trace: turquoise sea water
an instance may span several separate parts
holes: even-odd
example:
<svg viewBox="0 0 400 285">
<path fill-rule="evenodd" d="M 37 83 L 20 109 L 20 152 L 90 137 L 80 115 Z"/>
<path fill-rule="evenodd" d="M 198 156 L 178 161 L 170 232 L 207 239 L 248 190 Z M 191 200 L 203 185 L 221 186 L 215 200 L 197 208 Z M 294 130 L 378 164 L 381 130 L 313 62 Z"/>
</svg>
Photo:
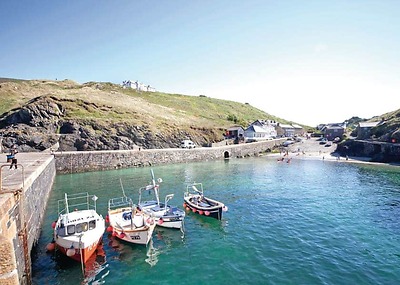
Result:
<svg viewBox="0 0 400 285">
<path fill-rule="evenodd" d="M 114 241 L 105 232 L 103 246 L 106 256 L 105 262 L 95 263 L 95 270 L 84 279 L 80 264 L 45 251 L 46 244 L 51 241 L 52 231 L 51 224 L 57 217 L 57 200 L 62 199 L 64 192 L 73 193 L 87 191 L 98 196 L 98 211 L 105 217 L 108 199 L 121 195 L 120 178 L 127 194 L 137 201 L 139 188 L 151 181 L 150 168 L 140 168 L 57 176 L 47 209 L 41 237 L 33 255 L 33 284 L 261 284 L 400 284 L 400 168 L 380 166 L 355 165 L 344 163 L 293 159 L 290 164 L 278 162 L 272 158 L 255 158 L 170 165 L 153 167 L 156 178 L 162 177 L 161 195 L 176 194 L 170 203 L 182 208 L 184 190 L 187 183 L 202 181 L 206 195 L 225 203 L 229 208 L 220 221 L 189 213 L 185 219 L 185 233 L 183 239 L 180 230 L 156 228 L 151 245 L 145 247 Z"/>
</svg>

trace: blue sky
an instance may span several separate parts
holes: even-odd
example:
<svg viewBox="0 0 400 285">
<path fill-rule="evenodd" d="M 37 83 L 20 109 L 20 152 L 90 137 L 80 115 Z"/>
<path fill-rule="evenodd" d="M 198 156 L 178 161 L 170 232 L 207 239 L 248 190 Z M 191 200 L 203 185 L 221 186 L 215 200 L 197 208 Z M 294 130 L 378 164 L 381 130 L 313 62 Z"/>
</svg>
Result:
<svg viewBox="0 0 400 285">
<path fill-rule="evenodd" d="M 300 123 L 314 126 L 320 123 L 341 122 L 353 116 L 367 118 L 400 109 L 400 1 L 307 1 L 255 1 L 216 0 L 154 1 L 90 1 L 26 1 L 1 0 L 0 5 L 0 77 L 31 79 L 69 79 L 82 83 L 89 81 L 104 81 L 118 83 L 128 79 L 137 80 L 155 87 L 158 91 L 198 96 L 202 95 L 250 104 L 273 115 Z"/>
</svg>

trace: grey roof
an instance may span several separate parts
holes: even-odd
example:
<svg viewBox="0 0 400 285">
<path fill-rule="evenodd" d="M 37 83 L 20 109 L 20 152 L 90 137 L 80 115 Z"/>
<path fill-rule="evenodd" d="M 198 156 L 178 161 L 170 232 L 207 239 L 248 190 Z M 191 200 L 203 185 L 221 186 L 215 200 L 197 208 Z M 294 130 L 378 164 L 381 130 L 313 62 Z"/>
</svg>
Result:
<svg viewBox="0 0 400 285">
<path fill-rule="evenodd" d="M 230 131 L 243 129 L 241 126 L 234 126 L 236 127 L 231 127 L 226 130 Z"/>
<path fill-rule="evenodd" d="M 296 129 L 302 129 L 302 126 L 301 126 L 297 124 L 292 124 L 292 126 Z"/>
<path fill-rule="evenodd" d="M 376 126 L 381 122 L 359 122 L 359 127 L 362 128 L 371 128 Z"/>
<path fill-rule="evenodd" d="M 250 126 L 245 130 L 247 131 L 251 131 L 261 133 L 267 132 L 267 130 L 263 128 L 256 125 L 252 125 Z"/>
<path fill-rule="evenodd" d="M 294 127 L 290 125 L 286 124 L 281 124 L 279 125 L 281 128 L 288 129 L 293 129 Z"/>
<path fill-rule="evenodd" d="M 326 130 L 341 129 L 341 130 L 346 129 L 342 126 L 328 126 L 324 129 Z"/>
</svg>

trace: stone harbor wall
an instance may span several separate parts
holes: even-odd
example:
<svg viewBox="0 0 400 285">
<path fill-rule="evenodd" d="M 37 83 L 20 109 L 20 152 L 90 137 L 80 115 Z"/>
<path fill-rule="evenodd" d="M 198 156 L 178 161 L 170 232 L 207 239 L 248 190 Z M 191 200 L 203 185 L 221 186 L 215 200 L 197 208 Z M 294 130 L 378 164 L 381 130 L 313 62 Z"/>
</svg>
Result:
<svg viewBox="0 0 400 285">
<path fill-rule="evenodd" d="M 134 167 L 149 166 L 163 164 L 180 163 L 224 159 L 239 158 L 249 156 L 255 156 L 261 153 L 270 151 L 275 147 L 280 145 L 285 139 L 276 139 L 267 141 L 234 145 L 229 145 L 218 147 L 206 147 L 190 149 L 158 149 L 136 150 L 110 151 L 102 151 L 56 152 L 54 155 L 56 159 L 56 165 L 57 173 L 72 173 Z"/>
<path fill-rule="evenodd" d="M 347 156 L 369 157 L 371 162 L 392 163 L 400 163 L 400 143 L 393 143 L 373 141 L 359 140 L 349 140 L 342 144 L 339 144 L 337 149 L 342 156 Z"/>
<path fill-rule="evenodd" d="M 49 159 L 44 163 L 36 168 L 34 172 L 28 175 L 17 189 L 1 189 L 0 202 L 0 284 L 31 284 L 31 258 L 30 254 L 33 247 L 39 238 L 49 194 L 51 190 L 56 173 L 54 157 L 49 156 Z"/>
</svg>

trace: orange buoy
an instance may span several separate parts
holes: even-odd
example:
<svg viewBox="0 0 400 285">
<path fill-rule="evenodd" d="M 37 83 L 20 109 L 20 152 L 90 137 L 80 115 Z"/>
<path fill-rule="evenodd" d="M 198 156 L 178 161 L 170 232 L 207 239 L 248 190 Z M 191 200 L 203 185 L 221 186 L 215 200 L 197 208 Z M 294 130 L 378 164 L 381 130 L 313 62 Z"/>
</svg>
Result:
<svg viewBox="0 0 400 285">
<path fill-rule="evenodd" d="M 200 210 L 197 212 L 201 215 L 203 215 L 204 212 L 201 210 Z"/>
<path fill-rule="evenodd" d="M 119 236 L 119 238 L 123 239 L 126 235 L 124 234 L 126 233 L 122 232 L 121 233 Z"/>
<path fill-rule="evenodd" d="M 188 207 L 186 207 L 186 210 L 189 211 L 191 209 Z"/>
<path fill-rule="evenodd" d="M 187 204 L 186 206 L 186 203 L 183 203 L 183 208 L 186 208 Z"/>
<path fill-rule="evenodd" d="M 113 231 L 112 234 L 113 237 L 117 236 L 119 234 L 117 232 Z"/>
<path fill-rule="evenodd" d="M 75 250 L 72 245 L 71 248 L 70 248 L 66 251 L 66 255 L 69 257 L 73 256 L 74 254 L 75 256 Z"/>
<path fill-rule="evenodd" d="M 158 221 L 159 226 L 160 225 L 164 223 L 162 222 L 164 222 L 162 218 L 161 217 Z"/>
<path fill-rule="evenodd" d="M 112 226 L 108 226 L 106 230 L 108 232 L 112 232 L 113 231 L 113 227 Z"/>
<path fill-rule="evenodd" d="M 106 215 L 105 220 L 106 223 L 109 223 L 109 217 L 110 216 Z"/>
<path fill-rule="evenodd" d="M 210 215 L 210 212 L 209 211 L 205 211 L 205 215 L 208 216 Z"/>
<path fill-rule="evenodd" d="M 55 249 L 55 242 L 50 242 L 52 243 L 47 244 L 46 249 L 48 251 L 54 251 Z"/>
<path fill-rule="evenodd" d="M 193 207 L 192 212 L 195 213 L 196 211 L 195 207 L 194 209 Z"/>
<path fill-rule="evenodd" d="M 56 226 L 56 221 L 54 221 L 53 223 L 52 221 L 51 227 L 54 229 Z"/>
</svg>

